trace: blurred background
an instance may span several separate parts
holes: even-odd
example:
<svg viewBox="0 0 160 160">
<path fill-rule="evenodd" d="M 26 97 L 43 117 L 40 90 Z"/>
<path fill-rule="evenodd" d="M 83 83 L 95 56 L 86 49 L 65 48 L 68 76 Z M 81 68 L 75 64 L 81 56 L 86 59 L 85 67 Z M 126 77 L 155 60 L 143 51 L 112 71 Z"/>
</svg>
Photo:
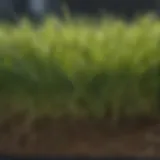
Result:
<svg viewBox="0 0 160 160">
<path fill-rule="evenodd" d="M 129 19 L 133 18 L 136 15 L 143 14 L 147 12 L 154 12 L 159 15 L 160 9 L 160 0 L 0 0 L 0 19 L 3 20 L 7 20 L 14 21 L 19 19 L 22 17 L 26 16 L 32 19 L 36 20 L 41 19 L 45 16 L 49 14 L 53 14 L 57 16 L 62 17 L 64 14 L 63 10 L 64 6 L 67 7 L 71 15 L 79 15 L 98 16 L 105 13 L 112 14 L 112 15 L 124 17 L 124 18 Z"/>
</svg>

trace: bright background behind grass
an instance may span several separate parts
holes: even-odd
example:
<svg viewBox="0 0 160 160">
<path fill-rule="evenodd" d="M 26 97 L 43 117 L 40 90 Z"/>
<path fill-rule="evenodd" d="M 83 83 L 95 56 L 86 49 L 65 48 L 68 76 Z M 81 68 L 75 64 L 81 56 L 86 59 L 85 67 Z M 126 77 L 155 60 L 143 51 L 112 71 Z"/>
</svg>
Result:
<svg viewBox="0 0 160 160">
<path fill-rule="evenodd" d="M 93 117 L 102 118 L 107 116 L 114 120 L 118 120 L 122 118 L 131 118 L 146 117 L 151 118 L 158 117 L 160 113 L 159 103 L 160 89 L 160 21 L 151 19 L 147 16 L 136 20 L 133 24 L 128 24 L 120 20 L 115 21 L 103 19 L 98 25 L 85 20 L 74 22 L 70 20 L 64 22 L 60 25 L 55 21 L 49 19 L 41 26 L 36 28 L 26 21 L 17 26 L 1 25 L 0 28 L 0 111 L 0 117 L 5 117 L 17 112 L 25 111 L 34 117 L 45 115 L 53 117 L 65 116 L 84 117 L 88 118 Z"/>
</svg>

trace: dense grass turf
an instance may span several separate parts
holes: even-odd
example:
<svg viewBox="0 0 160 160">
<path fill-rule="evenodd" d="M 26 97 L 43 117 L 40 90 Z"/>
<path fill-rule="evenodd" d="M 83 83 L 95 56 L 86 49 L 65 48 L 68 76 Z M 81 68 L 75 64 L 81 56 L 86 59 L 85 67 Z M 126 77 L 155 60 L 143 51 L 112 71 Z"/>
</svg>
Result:
<svg viewBox="0 0 160 160">
<path fill-rule="evenodd" d="M 34 117 L 46 114 L 49 116 L 57 117 L 64 115 L 86 117 L 97 117 L 102 118 L 106 116 L 110 117 L 115 120 L 122 118 L 153 117 L 158 117 L 160 113 L 159 101 L 160 89 L 160 21 L 151 19 L 145 16 L 141 19 L 137 19 L 133 24 L 128 24 L 120 20 L 102 20 L 98 25 L 93 23 L 87 23 L 87 20 L 74 22 L 69 20 L 60 24 L 54 21 L 48 19 L 41 27 L 37 28 L 33 27 L 30 23 L 23 21 L 19 26 L 0 25 L 0 95 L 0 110 L 1 115 L 7 116 L 15 112 L 23 110 L 29 111 Z"/>
</svg>

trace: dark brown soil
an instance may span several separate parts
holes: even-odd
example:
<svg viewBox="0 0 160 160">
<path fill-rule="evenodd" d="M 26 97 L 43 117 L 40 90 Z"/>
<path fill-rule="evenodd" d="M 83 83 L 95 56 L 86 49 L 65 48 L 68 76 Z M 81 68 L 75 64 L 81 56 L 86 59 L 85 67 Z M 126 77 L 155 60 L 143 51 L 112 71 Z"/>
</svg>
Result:
<svg viewBox="0 0 160 160">
<path fill-rule="evenodd" d="M 27 132 L 26 126 L 21 124 L 22 120 L 17 118 L 14 118 L 7 121 L 1 125 L 0 130 L 0 153 L 7 154 L 13 154 L 28 155 L 32 154 L 41 155 L 47 155 L 47 156 L 63 154 L 64 155 L 74 155 L 97 156 L 134 156 L 160 156 L 160 126 L 157 121 L 157 123 L 143 123 L 136 125 L 132 124 L 128 125 L 119 125 L 119 127 L 112 127 L 106 123 L 108 121 L 105 120 L 97 122 L 90 121 L 70 120 L 65 119 L 61 120 L 51 120 L 46 118 L 36 121 L 31 128 Z"/>
</svg>

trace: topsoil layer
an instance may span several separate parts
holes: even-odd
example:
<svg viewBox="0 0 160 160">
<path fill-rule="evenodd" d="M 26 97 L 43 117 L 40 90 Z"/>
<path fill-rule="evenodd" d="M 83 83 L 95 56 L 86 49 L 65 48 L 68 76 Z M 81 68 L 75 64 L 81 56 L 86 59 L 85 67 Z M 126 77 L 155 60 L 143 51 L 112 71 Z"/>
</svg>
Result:
<svg viewBox="0 0 160 160">
<path fill-rule="evenodd" d="M 25 126 L 22 127 L 21 120 L 16 117 L 7 121 L 0 126 L 0 153 L 7 154 L 32 155 L 45 155 L 49 156 L 54 155 L 71 155 L 94 156 L 136 156 L 160 156 L 160 126 L 157 121 L 157 123 L 147 123 L 147 122 L 136 125 L 132 124 L 128 125 L 119 125 L 119 127 L 114 127 L 107 124 L 105 120 L 100 122 L 86 121 L 70 121 L 66 119 L 60 120 L 50 120 L 46 118 L 39 120 L 35 122 L 30 130 Z"/>
</svg>

